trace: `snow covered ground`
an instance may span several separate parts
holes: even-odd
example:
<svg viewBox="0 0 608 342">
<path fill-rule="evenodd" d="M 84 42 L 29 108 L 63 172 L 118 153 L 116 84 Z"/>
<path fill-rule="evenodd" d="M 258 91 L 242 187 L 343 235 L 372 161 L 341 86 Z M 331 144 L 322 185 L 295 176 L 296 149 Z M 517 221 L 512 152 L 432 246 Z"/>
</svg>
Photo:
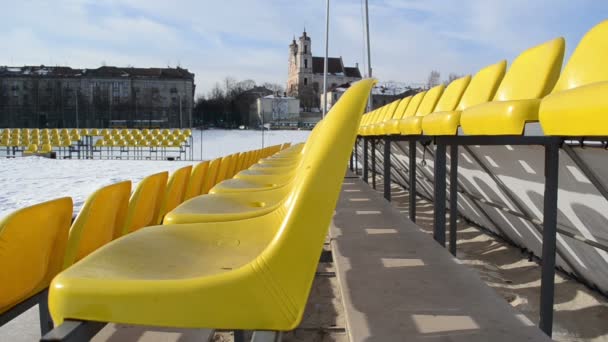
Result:
<svg viewBox="0 0 608 342">
<path fill-rule="evenodd" d="M 172 171 L 180 167 L 197 163 L 190 161 L 108 160 L 57 160 L 35 157 L 28 158 L 0 159 L 0 219 L 14 210 L 47 200 L 64 196 L 72 197 L 75 205 L 73 210 L 78 211 L 88 196 L 99 187 L 124 180 L 131 180 L 134 188 L 139 181 L 146 176 L 160 171 Z M 216 130 L 207 130 L 202 132 L 202 150 L 201 146 L 201 131 L 195 131 L 193 135 L 194 141 L 194 159 L 202 159 L 210 159 L 238 152 L 260 148 L 262 144 L 262 131 Z M 290 142 L 303 142 L 311 131 L 268 131 L 264 133 L 264 146 Z"/>
</svg>

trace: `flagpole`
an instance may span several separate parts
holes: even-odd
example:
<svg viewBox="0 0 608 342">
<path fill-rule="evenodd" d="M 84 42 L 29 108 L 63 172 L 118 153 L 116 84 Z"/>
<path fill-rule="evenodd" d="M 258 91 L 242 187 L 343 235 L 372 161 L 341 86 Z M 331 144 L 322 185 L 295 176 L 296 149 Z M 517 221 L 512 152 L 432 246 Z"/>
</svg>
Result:
<svg viewBox="0 0 608 342">
<path fill-rule="evenodd" d="M 327 112 L 327 85 L 328 63 L 328 49 L 329 27 L 329 18 L 330 0 L 326 0 L 326 17 L 325 40 L 325 50 L 324 65 L 323 88 L 323 95 L 324 93 L 323 100 L 324 98 L 323 105 L 323 119 Z"/>
<path fill-rule="evenodd" d="M 365 17 L 366 39 L 367 50 L 368 70 L 368 77 L 372 77 L 371 54 L 370 40 L 369 27 L 369 19 L 368 0 L 365 0 Z M 373 98 L 371 94 L 370 95 L 368 102 L 368 112 L 372 111 L 373 102 Z"/>
</svg>

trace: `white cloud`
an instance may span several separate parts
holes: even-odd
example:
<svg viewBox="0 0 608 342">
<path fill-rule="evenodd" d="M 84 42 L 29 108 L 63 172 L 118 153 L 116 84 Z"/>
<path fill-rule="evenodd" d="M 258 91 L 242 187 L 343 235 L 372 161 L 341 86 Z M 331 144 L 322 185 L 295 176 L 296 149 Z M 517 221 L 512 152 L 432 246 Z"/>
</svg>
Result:
<svg viewBox="0 0 608 342">
<path fill-rule="evenodd" d="M 216 82 L 229 75 L 241 79 L 250 78 L 260 82 L 268 81 L 285 83 L 287 74 L 287 50 L 293 34 L 299 35 L 304 25 L 312 38 L 314 55 L 322 55 L 324 42 L 324 1 L 251 0 L 196 1 L 124 0 L 95 1 L 91 0 L 50 2 L 40 1 L 11 2 L 11 10 L 0 12 L 0 38 L 6 45 L 0 57 L 0 64 L 69 64 L 76 67 L 97 67 L 103 61 L 109 65 L 163 66 L 180 64 L 195 73 L 198 92 L 203 94 Z M 423 83 L 431 69 L 440 70 L 445 78 L 449 72 L 470 73 L 483 66 L 505 58 L 511 60 L 523 49 L 560 35 L 567 35 L 570 50 L 584 31 L 596 23 L 581 17 L 585 6 L 599 6 L 590 0 L 573 3 L 565 0 L 514 1 L 484 0 L 455 1 L 435 0 L 370 0 L 373 75 L 382 79 Z M 332 0 L 331 19 L 330 55 L 342 55 L 347 66 L 358 62 L 363 72 L 364 51 L 360 0 Z"/>
</svg>

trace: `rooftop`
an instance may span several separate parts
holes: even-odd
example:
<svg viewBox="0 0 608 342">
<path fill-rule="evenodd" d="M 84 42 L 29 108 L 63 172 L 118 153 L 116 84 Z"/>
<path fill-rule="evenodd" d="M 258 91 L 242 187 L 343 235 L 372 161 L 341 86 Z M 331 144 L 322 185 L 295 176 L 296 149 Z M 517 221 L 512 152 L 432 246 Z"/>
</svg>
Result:
<svg viewBox="0 0 608 342">
<path fill-rule="evenodd" d="M 81 69 L 62 66 L 56 66 L 52 67 L 41 65 L 39 66 L 24 66 L 20 67 L 10 66 L 0 66 L 0 76 L 7 77 L 104 77 L 117 78 L 121 77 L 144 78 L 153 78 L 194 79 L 194 74 L 185 69 L 179 67 L 175 68 L 146 68 L 124 67 L 104 66 L 94 69 Z"/>
</svg>

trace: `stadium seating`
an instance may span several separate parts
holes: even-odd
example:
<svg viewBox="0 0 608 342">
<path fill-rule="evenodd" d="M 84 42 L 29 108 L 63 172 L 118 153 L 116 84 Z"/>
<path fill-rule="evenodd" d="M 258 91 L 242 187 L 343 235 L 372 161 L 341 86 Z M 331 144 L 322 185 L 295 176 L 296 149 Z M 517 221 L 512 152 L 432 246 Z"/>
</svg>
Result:
<svg viewBox="0 0 608 342">
<path fill-rule="evenodd" d="M 608 99 L 605 94 L 608 89 L 608 68 L 603 61 L 608 54 L 608 21 L 604 21 L 593 28 L 584 36 L 574 51 L 551 93 L 541 101 L 539 112 L 539 120 L 545 134 L 555 136 L 586 137 L 608 136 L 608 118 L 606 114 L 608 107 Z"/>
<path fill-rule="evenodd" d="M 115 236 L 119 235 L 118 230 L 122 229 L 128 208 L 128 204 L 131 187 L 131 181 L 125 181 L 104 187 L 94 192 L 86 201 L 75 220 L 70 229 L 63 265 L 64 270 L 100 247 L 113 240 Z"/>
<path fill-rule="evenodd" d="M 188 166 L 181 168 L 172 173 L 167 183 L 165 194 L 161 203 L 160 209 L 155 220 L 156 224 L 161 224 L 165 214 L 174 209 L 175 207 L 183 202 L 192 169 L 192 166 Z"/>
<path fill-rule="evenodd" d="M 173 225 L 147 228 L 131 233 L 101 248 L 57 276 L 50 289 L 49 304 L 55 323 L 62 324 L 66 318 L 110 322 L 190 328 L 209 327 L 223 329 L 292 330 L 301 320 L 320 254 L 338 196 L 347 161 L 362 111 L 373 84 L 372 80 L 363 80 L 350 87 L 324 119 L 323 131 L 315 136 L 315 143 L 307 151 L 298 184 L 294 184 L 289 201 L 267 215 L 240 221 Z M 131 266 L 123 267 L 126 261 Z M 104 266 L 98 267 L 102 259 Z"/>
<path fill-rule="evenodd" d="M 0 326 L 11 320 L 35 305 L 39 304 L 40 319 L 42 335 L 53 327 L 48 316 L 46 290 L 54 276 L 62 270 L 62 266 L 72 214 L 72 198 L 61 198 L 17 210 L 0 221 L 0 282 L 2 286 L 0 293 Z"/>
<path fill-rule="evenodd" d="M 201 162 L 194 167 L 193 166 L 191 177 L 190 175 L 189 181 L 184 198 L 185 201 L 193 197 L 201 195 L 203 189 L 203 185 L 209 166 L 210 161 Z"/>
<path fill-rule="evenodd" d="M 116 238 L 147 226 L 154 225 L 164 197 L 165 193 L 168 176 L 168 172 L 162 172 L 148 176 L 139 182 L 136 189 L 130 197 L 128 209 L 124 224 L 114 237 Z"/>
</svg>

